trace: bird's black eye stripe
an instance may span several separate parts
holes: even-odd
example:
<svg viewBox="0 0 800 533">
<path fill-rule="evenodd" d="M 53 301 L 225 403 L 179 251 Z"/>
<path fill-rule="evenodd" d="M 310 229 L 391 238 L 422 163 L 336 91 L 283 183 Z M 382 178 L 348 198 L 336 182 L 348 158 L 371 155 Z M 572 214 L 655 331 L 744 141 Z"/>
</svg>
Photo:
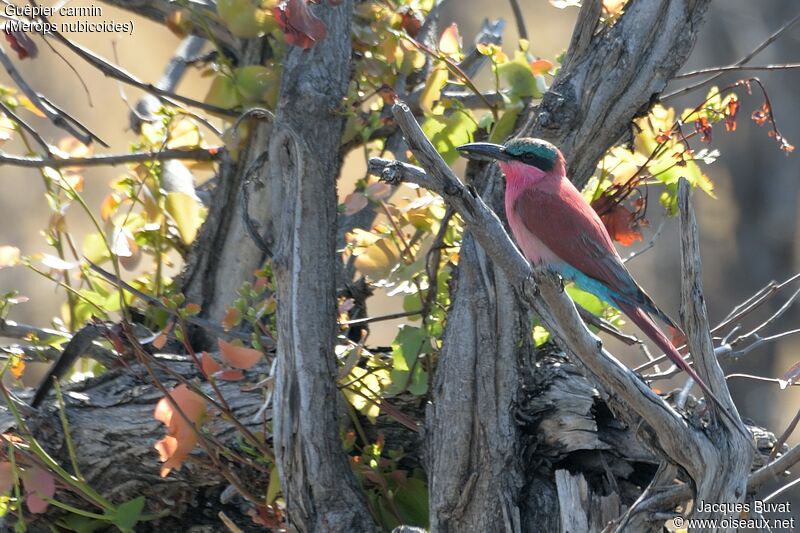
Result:
<svg viewBox="0 0 800 533">
<path fill-rule="evenodd" d="M 544 157 L 536 153 L 526 152 L 526 153 L 518 155 L 515 158 L 528 165 L 534 166 L 546 172 L 552 170 L 555 161 L 551 158 Z"/>
</svg>

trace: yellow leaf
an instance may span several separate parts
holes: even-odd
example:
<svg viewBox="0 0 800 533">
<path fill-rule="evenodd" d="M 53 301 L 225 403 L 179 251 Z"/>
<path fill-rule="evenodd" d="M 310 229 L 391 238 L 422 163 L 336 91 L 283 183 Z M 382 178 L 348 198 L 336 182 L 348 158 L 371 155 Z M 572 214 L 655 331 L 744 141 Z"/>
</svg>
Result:
<svg viewBox="0 0 800 533">
<path fill-rule="evenodd" d="M 361 273 L 367 275 L 375 280 L 385 279 L 400 259 L 400 252 L 390 239 L 382 238 L 366 248 L 363 253 L 359 254 L 355 260 L 355 266 Z"/>
<path fill-rule="evenodd" d="M 29 98 L 23 95 L 17 97 L 18 103 L 26 109 L 35 115 L 40 118 L 46 118 L 46 115 L 37 107 L 33 104 Z"/>
<path fill-rule="evenodd" d="M 442 87 L 444 86 L 448 79 L 448 71 L 442 66 L 434 69 L 427 81 L 420 96 L 419 105 L 424 112 L 429 113 L 432 111 L 433 105 L 440 97 Z"/>
<path fill-rule="evenodd" d="M 439 51 L 449 56 L 454 56 L 460 53 L 461 47 L 461 39 L 459 33 L 458 28 L 456 23 L 452 23 L 449 27 L 444 30 L 438 44 Z"/>
<path fill-rule="evenodd" d="M 175 224 L 182 239 L 185 244 L 191 244 L 195 238 L 204 218 L 204 210 L 199 202 L 187 194 L 180 192 L 171 192 L 167 194 L 165 208 Z"/>
<path fill-rule="evenodd" d="M 273 467 L 271 472 L 266 495 L 266 505 L 271 505 L 276 500 L 281 488 L 280 480 L 277 467 Z"/>
<path fill-rule="evenodd" d="M 183 118 L 170 124 L 168 132 L 168 141 L 166 145 L 168 149 L 189 148 L 195 148 L 200 146 L 202 142 L 202 136 L 198 126 L 194 121 L 188 118 Z"/>
</svg>

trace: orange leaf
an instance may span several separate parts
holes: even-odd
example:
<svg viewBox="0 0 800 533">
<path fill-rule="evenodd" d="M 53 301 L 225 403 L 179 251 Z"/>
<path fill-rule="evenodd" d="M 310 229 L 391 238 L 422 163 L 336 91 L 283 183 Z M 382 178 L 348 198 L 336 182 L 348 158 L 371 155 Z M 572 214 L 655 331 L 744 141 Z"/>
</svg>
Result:
<svg viewBox="0 0 800 533">
<path fill-rule="evenodd" d="M 101 203 L 100 209 L 100 213 L 102 220 L 107 221 L 116 210 L 121 203 L 121 197 L 116 193 L 110 193 L 105 197 Z"/>
<path fill-rule="evenodd" d="M 201 355 L 201 366 L 204 373 L 211 375 L 218 371 L 222 368 L 220 364 L 207 352 L 203 351 Z"/>
<path fill-rule="evenodd" d="M 15 379 L 20 379 L 24 373 L 26 365 L 24 360 L 20 358 L 16 358 L 16 359 L 11 366 L 10 370 L 12 374 Z"/>
<path fill-rule="evenodd" d="M 169 395 L 186 418 L 174 409 L 173 403 L 165 397 L 158 402 L 154 412 L 154 418 L 164 423 L 168 429 L 168 435 L 154 446 L 159 453 L 162 462 L 161 477 L 168 475 L 172 468 L 180 469 L 182 463 L 197 442 L 197 428 L 202 422 L 205 417 L 207 409 L 206 401 L 203 397 L 192 391 L 186 385 L 182 384 L 175 387 Z"/>
<path fill-rule="evenodd" d="M 239 370 L 224 369 L 211 355 L 206 352 L 203 352 L 201 358 L 201 366 L 206 375 L 218 377 L 225 381 L 238 381 L 244 379 L 244 374 Z"/>
<path fill-rule="evenodd" d="M 218 344 L 222 358 L 234 368 L 244 369 L 248 369 L 258 363 L 262 359 L 263 355 L 261 351 L 241 346 L 234 345 L 225 341 L 222 339 L 218 339 Z"/>
<path fill-rule="evenodd" d="M 229 307 L 222 321 L 223 328 L 228 331 L 238 325 L 241 319 L 241 312 L 235 307 Z"/>
<path fill-rule="evenodd" d="M 543 74 L 549 72 L 553 68 L 554 64 L 550 61 L 546 59 L 539 59 L 532 62 L 530 66 L 533 73 L 535 75 Z"/>
</svg>

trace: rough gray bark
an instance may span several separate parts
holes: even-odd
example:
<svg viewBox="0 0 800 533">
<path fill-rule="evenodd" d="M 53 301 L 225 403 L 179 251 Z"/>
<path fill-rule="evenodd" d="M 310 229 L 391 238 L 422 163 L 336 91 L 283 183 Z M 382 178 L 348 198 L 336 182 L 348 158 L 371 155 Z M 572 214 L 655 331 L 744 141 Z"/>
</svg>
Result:
<svg viewBox="0 0 800 533">
<path fill-rule="evenodd" d="M 531 111 L 536 114 L 533 123 L 522 130 L 527 134 L 549 140 L 560 147 L 566 158 L 571 180 L 578 186 L 583 186 L 592 174 L 600 156 L 629 130 L 632 117 L 646 110 L 687 59 L 701 30 L 710 0 L 632 0 L 626 5 L 624 14 L 614 26 L 598 30 L 598 18 L 601 8 L 601 0 L 587 0 L 583 4 L 563 68 L 537 108 Z"/>
<path fill-rule="evenodd" d="M 337 7 L 320 7 L 317 11 L 326 24 L 328 33 L 324 43 L 309 50 L 291 49 L 285 58 L 278 109 L 270 142 L 270 180 L 274 182 L 273 212 L 282 214 L 275 222 L 276 227 L 273 265 L 277 288 L 278 342 L 273 429 L 274 445 L 290 526 L 299 531 L 369 531 L 375 527 L 359 485 L 342 448 L 337 417 L 334 344 L 336 329 L 335 246 L 337 206 L 336 183 L 340 163 L 339 146 L 345 118 L 336 111 L 347 89 L 350 76 L 350 28 L 353 2 L 347 0 Z"/>
<path fill-rule="evenodd" d="M 470 305 L 455 305 L 450 314 L 436 370 L 432 401 L 426 415 L 427 461 L 431 515 L 431 531 L 495 531 L 501 524 L 506 531 L 520 531 L 522 526 L 517 499 L 523 483 L 522 446 L 512 407 L 517 401 L 519 378 L 515 359 L 530 349 L 527 316 L 519 311 L 513 289 L 502 272 L 488 270 L 486 253 L 468 235 L 462 243 L 456 300 L 469 300 Z M 485 276 L 499 276 L 490 284 L 484 284 Z"/>
</svg>

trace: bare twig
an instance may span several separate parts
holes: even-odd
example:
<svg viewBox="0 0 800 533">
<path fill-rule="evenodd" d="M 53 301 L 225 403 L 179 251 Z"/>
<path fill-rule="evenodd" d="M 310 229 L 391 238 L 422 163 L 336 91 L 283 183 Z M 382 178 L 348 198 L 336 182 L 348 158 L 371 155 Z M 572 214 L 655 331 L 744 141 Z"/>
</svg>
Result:
<svg viewBox="0 0 800 533">
<path fill-rule="evenodd" d="M 15 111 L 5 104 L 0 101 L 0 109 L 25 131 L 29 133 L 37 143 L 41 146 L 45 153 L 52 155 L 52 149 L 51 147 L 38 132 L 21 117 L 15 113 Z"/>
<path fill-rule="evenodd" d="M 715 67 L 710 67 L 696 70 L 677 75 L 674 79 L 683 79 L 696 76 L 715 73 L 722 73 L 734 71 L 770 71 L 787 70 L 800 68 L 800 63 L 787 63 L 785 64 L 761 65 L 731 65 Z"/>
<path fill-rule="evenodd" d="M 72 334 L 67 332 L 38 327 L 30 325 L 17 323 L 13 321 L 0 319 L 0 337 L 24 339 L 35 339 L 40 342 L 45 343 L 57 339 L 63 339 L 66 343 L 72 338 Z M 112 362 L 116 361 L 116 355 L 110 350 L 97 343 L 93 343 L 86 351 L 86 355 L 108 366 Z M 36 349 L 37 347 L 31 346 L 20 348 L 22 349 L 31 348 Z"/>
<path fill-rule="evenodd" d="M 518 0 L 510 0 L 511 7 L 513 11 L 518 33 L 520 39 L 528 39 L 528 35 L 523 14 Z"/>
<path fill-rule="evenodd" d="M 401 312 L 371 317 L 367 317 L 340 322 L 340 325 L 351 325 L 372 323 L 377 322 L 409 317 L 414 316 L 422 315 L 422 310 L 414 310 L 416 311 Z"/>
<path fill-rule="evenodd" d="M 140 152 L 128 154 L 107 154 L 84 157 L 62 158 L 53 157 L 41 158 L 8 155 L 0 152 L 0 165 L 5 165 L 32 168 L 41 168 L 46 167 L 55 168 L 78 167 L 114 166 L 118 165 L 150 161 L 184 160 L 201 161 L 213 161 L 218 159 L 223 148 L 218 147 L 200 148 L 187 150 L 176 149 L 148 152 Z"/>
<path fill-rule="evenodd" d="M 771 35 L 750 52 L 731 66 L 740 66 L 744 65 L 760 52 L 771 44 L 787 31 L 793 27 L 800 19 L 800 14 L 798 14 Z M 725 72 L 723 71 L 689 86 L 677 90 L 662 96 L 661 100 L 666 100 L 670 98 L 691 92 L 719 78 Z"/>
<path fill-rule="evenodd" d="M 711 334 L 716 333 L 742 319 L 769 300 L 781 290 L 800 278 L 800 272 L 780 283 L 772 281 L 737 306 L 716 326 L 711 330 Z M 727 334 L 721 345 L 715 349 L 715 353 L 719 356 L 732 354 L 731 346 L 727 342 L 741 327 L 737 325 L 731 332 Z M 662 355 L 634 368 L 634 371 L 639 372 L 667 360 L 666 355 Z M 671 373 L 658 374 L 658 378 L 671 377 Z M 779 317 L 783 307 L 776 312 Z M 768 319 L 762 326 L 772 322 Z M 648 376 L 649 380 L 655 376 Z"/>
<path fill-rule="evenodd" d="M 800 421 L 800 410 L 798 410 L 792 420 L 788 425 L 784 432 L 780 436 L 777 440 L 769 456 L 769 461 L 774 460 L 780 450 L 788 439 L 792 434 Z"/>
<path fill-rule="evenodd" d="M 97 273 L 107 281 L 117 287 L 131 293 L 145 302 L 164 310 L 174 316 L 178 316 L 178 312 L 166 306 L 158 299 L 146 294 L 120 279 L 116 276 L 88 260 L 86 260 L 90 269 Z M 237 338 L 249 342 L 251 339 L 251 334 L 239 331 L 226 331 L 222 326 L 197 316 L 188 316 L 184 319 L 189 323 L 207 330 L 223 338 Z M 264 346 L 270 348 L 274 348 L 274 342 L 268 337 L 262 336 L 261 341 Z"/>
<path fill-rule="evenodd" d="M 109 146 L 82 125 L 73 120 L 69 120 L 41 98 L 39 94 L 29 85 L 8 56 L 3 47 L 0 47 L 0 62 L 20 89 L 28 98 L 35 107 L 42 111 L 49 121 L 59 128 L 62 129 L 83 143 L 87 145 L 96 140 L 104 146 Z"/>
</svg>

